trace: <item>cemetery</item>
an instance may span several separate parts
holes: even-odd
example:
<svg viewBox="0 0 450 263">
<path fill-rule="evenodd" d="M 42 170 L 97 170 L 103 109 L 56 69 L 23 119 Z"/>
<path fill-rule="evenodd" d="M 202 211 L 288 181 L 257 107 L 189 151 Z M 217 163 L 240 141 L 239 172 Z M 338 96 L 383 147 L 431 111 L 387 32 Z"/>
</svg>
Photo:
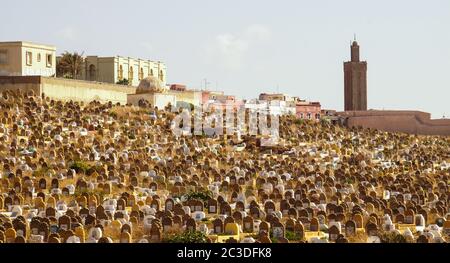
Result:
<svg viewBox="0 0 450 263">
<path fill-rule="evenodd" d="M 169 129 L 176 113 L 144 103 L 138 106 L 99 102 L 58 101 L 32 91 L 2 91 L 0 100 L 0 243 L 212 243 L 441 243 L 450 241 L 450 138 L 392 133 L 355 127 L 349 128 L 336 124 L 296 119 L 292 116 L 280 116 L 280 145 L 267 147 L 261 146 L 257 135 L 177 136 Z"/>
</svg>

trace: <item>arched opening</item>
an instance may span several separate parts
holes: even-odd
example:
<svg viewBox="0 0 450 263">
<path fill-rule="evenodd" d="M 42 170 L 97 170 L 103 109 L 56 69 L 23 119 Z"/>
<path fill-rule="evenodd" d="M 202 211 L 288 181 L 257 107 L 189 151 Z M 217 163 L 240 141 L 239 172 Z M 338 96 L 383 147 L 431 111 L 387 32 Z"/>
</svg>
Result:
<svg viewBox="0 0 450 263">
<path fill-rule="evenodd" d="M 123 66 L 121 65 L 119 65 L 118 75 L 118 79 L 121 80 L 123 79 Z"/>
<path fill-rule="evenodd" d="M 139 80 L 142 80 L 144 77 L 144 71 L 142 67 L 141 66 L 139 73 Z"/>
<path fill-rule="evenodd" d="M 134 72 L 133 67 L 130 67 L 129 70 L 129 75 L 128 79 L 130 84 L 130 86 L 132 82 L 134 77 Z"/>
<path fill-rule="evenodd" d="M 149 76 L 154 76 L 154 74 L 153 69 L 150 69 L 149 74 Z"/>
<path fill-rule="evenodd" d="M 160 70 L 160 72 L 159 77 L 161 82 L 165 81 L 164 80 L 164 74 L 162 70 Z"/>
<path fill-rule="evenodd" d="M 89 80 L 91 81 L 95 81 L 96 79 L 96 69 L 95 65 L 91 64 L 89 67 Z"/>
</svg>

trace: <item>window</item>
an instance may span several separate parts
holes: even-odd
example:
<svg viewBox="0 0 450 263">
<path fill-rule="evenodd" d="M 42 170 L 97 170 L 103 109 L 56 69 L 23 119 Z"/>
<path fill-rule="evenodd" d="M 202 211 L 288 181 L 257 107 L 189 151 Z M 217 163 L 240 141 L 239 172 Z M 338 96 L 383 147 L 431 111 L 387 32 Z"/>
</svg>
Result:
<svg viewBox="0 0 450 263">
<path fill-rule="evenodd" d="M 307 113 L 307 119 L 311 119 L 311 113 Z"/>
<path fill-rule="evenodd" d="M 46 57 L 46 61 L 47 67 L 51 67 L 53 63 L 52 54 L 47 54 Z"/>
<path fill-rule="evenodd" d="M 150 75 L 148 76 L 154 76 L 153 69 L 150 69 Z"/>
<path fill-rule="evenodd" d="M 30 66 L 31 64 L 32 66 L 32 52 L 27 51 L 26 54 L 26 64 Z"/>
<path fill-rule="evenodd" d="M 7 64 L 8 62 L 8 54 L 7 50 L 0 50 L 0 64 Z"/>
<path fill-rule="evenodd" d="M 40 62 L 41 60 L 41 55 L 39 52 L 37 55 L 37 62 Z"/>
</svg>

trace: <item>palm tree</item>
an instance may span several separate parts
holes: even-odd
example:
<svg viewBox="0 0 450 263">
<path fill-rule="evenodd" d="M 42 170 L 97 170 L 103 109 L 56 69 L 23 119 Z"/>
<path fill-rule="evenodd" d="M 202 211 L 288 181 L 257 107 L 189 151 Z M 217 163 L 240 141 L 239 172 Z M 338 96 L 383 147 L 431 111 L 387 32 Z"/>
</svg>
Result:
<svg viewBox="0 0 450 263">
<path fill-rule="evenodd" d="M 78 75 L 79 76 L 81 71 L 84 60 L 83 56 L 84 52 L 80 54 L 77 52 L 70 53 L 66 50 L 61 56 L 58 61 L 56 66 L 57 76 L 60 77 L 75 79 Z"/>
</svg>

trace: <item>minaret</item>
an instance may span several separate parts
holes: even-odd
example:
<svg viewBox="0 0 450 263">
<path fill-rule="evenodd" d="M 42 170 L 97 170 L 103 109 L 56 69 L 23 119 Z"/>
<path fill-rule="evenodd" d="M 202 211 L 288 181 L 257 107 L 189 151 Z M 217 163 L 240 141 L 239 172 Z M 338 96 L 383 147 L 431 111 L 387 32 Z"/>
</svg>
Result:
<svg viewBox="0 0 450 263">
<path fill-rule="evenodd" d="M 351 46 L 351 62 L 360 62 L 359 53 L 359 46 L 357 42 L 355 41 L 354 41 Z"/>
<path fill-rule="evenodd" d="M 345 111 L 367 111 L 367 61 L 360 61 L 360 55 L 359 46 L 355 37 L 355 39 L 351 45 L 351 61 L 344 62 L 344 82 Z"/>
</svg>

